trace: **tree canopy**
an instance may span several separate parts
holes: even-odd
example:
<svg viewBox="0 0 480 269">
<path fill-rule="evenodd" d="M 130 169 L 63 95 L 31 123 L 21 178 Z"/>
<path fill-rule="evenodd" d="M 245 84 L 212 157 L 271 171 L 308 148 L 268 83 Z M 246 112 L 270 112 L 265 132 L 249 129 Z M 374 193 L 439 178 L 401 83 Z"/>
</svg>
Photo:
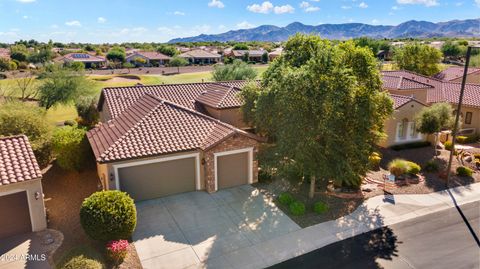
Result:
<svg viewBox="0 0 480 269">
<path fill-rule="evenodd" d="M 118 47 L 114 47 L 107 53 L 106 58 L 110 61 L 118 63 L 122 63 L 125 62 L 126 56 L 125 50 L 122 48 Z"/>
<path fill-rule="evenodd" d="M 176 55 L 177 55 L 178 52 L 174 46 L 166 45 L 163 44 L 157 47 L 157 52 L 161 53 L 168 56 L 172 57 Z"/>
<path fill-rule="evenodd" d="M 257 71 L 250 66 L 246 63 L 239 60 L 234 60 L 232 64 L 220 65 L 215 65 L 212 73 L 213 79 L 216 81 L 241 80 L 255 79 L 257 75 Z"/>
<path fill-rule="evenodd" d="M 333 180 L 339 185 L 354 187 L 360 187 L 362 177 L 368 169 L 368 159 L 374 148 L 375 143 L 384 136 L 383 129 L 384 120 L 393 112 L 393 100 L 382 90 L 380 76 L 375 58 L 369 49 L 356 46 L 352 40 L 335 45 L 317 36 L 297 35 L 286 41 L 283 54 L 265 71 L 260 87 L 253 83 L 246 86 L 241 94 L 246 104 L 242 108 L 245 118 L 259 133 L 268 137 L 269 143 L 265 150 L 270 158 L 269 162 L 282 165 L 293 163 L 305 175 L 320 179 Z"/>
<path fill-rule="evenodd" d="M 238 43 L 234 45 L 233 49 L 236 50 L 247 50 L 250 48 L 246 45 L 248 44 L 242 43 Z"/>
<path fill-rule="evenodd" d="M 433 75 L 439 72 L 440 70 L 439 64 L 442 58 L 442 53 L 437 49 L 424 44 L 416 43 L 407 44 L 403 47 L 399 48 L 395 51 L 394 60 L 399 69 L 403 69 L 415 72 L 421 74 L 429 76 Z"/>
<path fill-rule="evenodd" d="M 184 58 L 176 56 L 174 56 L 169 62 L 169 66 L 178 67 L 188 65 L 188 61 Z"/>
<path fill-rule="evenodd" d="M 453 115 L 453 110 L 450 104 L 446 103 L 436 103 L 429 107 L 423 108 L 420 113 L 416 117 L 416 127 L 419 132 L 426 134 L 436 134 L 444 129 L 453 128 L 455 119 Z M 437 136 L 435 136 L 434 150 L 436 150 L 437 140 Z"/>
</svg>

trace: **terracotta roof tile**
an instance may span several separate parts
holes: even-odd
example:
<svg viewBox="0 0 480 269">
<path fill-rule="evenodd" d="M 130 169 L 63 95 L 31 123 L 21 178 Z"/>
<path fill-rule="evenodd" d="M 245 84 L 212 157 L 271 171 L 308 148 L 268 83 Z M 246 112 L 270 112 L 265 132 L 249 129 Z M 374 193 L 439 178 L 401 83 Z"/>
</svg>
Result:
<svg viewBox="0 0 480 269">
<path fill-rule="evenodd" d="M 454 80 L 462 77 L 464 72 L 464 67 L 450 67 L 446 69 L 439 73 L 434 76 L 435 78 L 443 80 L 448 81 Z M 480 74 L 480 68 L 469 68 L 467 74 L 477 73 L 478 71 Z"/>
<path fill-rule="evenodd" d="M 411 101 L 415 101 L 423 105 L 425 104 L 423 104 L 414 98 L 409 96 L 393 94 L 390 94 L 390 96 L 394 102 L 394 109 L 397 109 L 403 106 Z"/>
<path fill-rule="evenodd" d="M 139 55 L 144 56 L 144 57 L 149 59 L 150 60 L 168 60 L 172 58 L 168 56 L 158 52 L 146 51 L 137 51 L 127 56 L 127 58 L 131 58 L 137 56 L 135 55 Z"/>
<path fill-rule="evenodd" d="M 101 124 L 87 133 L 87 135 L 98 162 L 107 162 L 131 159 L 199 149 L 205 149 L 236 133 L 252 136 L 246 132 L 196 111 L 159 98 L 149 94 L 145 94 L 126 110 L 114 119 L 106 123 Z"/>
<path fill-rule="evenodd" d="M 39 167 L 27 137 L 23 135 L 18 136 L 0 138 L 0 185 L 5 185 L 17 183 L 40 178 L 42 175 Z"/>
<path fill-rule="evenodd" d="M 422 89 L 433 88 L 433 86 L 429 84 L 424 83 L 405 77 L 401 76 L 397 76 L 383 75 L 382 78 L 384 87 L 389 88 L 402 90 L 415 89 Z"/>
<path fill-rule="evenodd" d="M 205 50 L 197 49 L 195 50 L 193 50 L 185 52 L 179 55 L 179 57 L 186 58 L 221 58 L 221 55 L 216 53 L 212 53 Z"/>
<path fill-rule="evenodd" d="M 242 90 L 232 86 L 228 86 L 220 84 L 210 84 L 195 100 L 200 103 L 211 107 L 220 109 L 225 108 L 234 108 L 239 107 L 243 104 L 242 100 L 238 97 L 238 93 Z"/>
</svg>

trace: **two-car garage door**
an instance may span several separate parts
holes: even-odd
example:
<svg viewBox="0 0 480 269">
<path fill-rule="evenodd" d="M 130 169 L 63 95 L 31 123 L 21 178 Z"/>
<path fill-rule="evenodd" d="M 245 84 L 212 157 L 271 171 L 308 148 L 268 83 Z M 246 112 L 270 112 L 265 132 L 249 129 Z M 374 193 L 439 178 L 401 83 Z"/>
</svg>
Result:
<svg viewBox="0 0 480 269">
<path fill-rule="evenodd" d="M 32 231 L 32 227 L 31 223 L 28 200 L 26 191 L 18 192 L 6 195 L 0 196 L 0 212 L 2 217 L 0 219 L 0 238 L 4 238 L 15 235 L 20 234 L 27 233 Z"/>
<path fill-rule="evenodd" d="M 138 165 L 118 168 L 118 174 L 120 189 L 127 192 L 136 201 L 151 199 L 184 192 L 194 191 L 196 188 L 196 157 L 183 158 L 165 161 L 159 160 L 158 162 L 154 162 Z"/>
</svg>

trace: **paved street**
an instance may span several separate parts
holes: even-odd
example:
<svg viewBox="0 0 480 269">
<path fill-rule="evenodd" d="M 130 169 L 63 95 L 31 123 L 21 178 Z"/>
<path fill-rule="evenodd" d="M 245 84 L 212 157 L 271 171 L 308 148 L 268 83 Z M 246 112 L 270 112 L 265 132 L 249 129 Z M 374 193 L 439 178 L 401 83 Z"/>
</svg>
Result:
<svg viewBox="0 0 480 269">
<path fill-rule="evenodd" d="M 289 260 L 271 267 L 276 269 L 285 268 L 408 268 L 434 268 L 438 269 L 463 268 L 480 268 L 480 248 L 467 224 L 456 208 L 451 208 L 379 229 L 341 241 L 335 243 L 298 257 Z M 462 212 L 476 236 L 480 236 L 480 202 L 464 204 L 460 206 Z"/>
</svg>

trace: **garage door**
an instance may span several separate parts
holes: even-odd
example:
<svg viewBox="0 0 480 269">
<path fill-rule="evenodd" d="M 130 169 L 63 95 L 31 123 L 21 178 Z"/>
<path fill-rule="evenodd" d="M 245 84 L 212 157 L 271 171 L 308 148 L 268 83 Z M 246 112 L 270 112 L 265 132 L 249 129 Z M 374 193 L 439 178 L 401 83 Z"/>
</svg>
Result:
<svg viewBox="0 0 480 269">
<path fill-rule="evenodd" d="M 0 196 L 0 211 L 2 216 L 4 216 L 0 218 L 0 238 L 3 238 L 19 234 L 27 233 L 32 231 L 31 224 L 27 195 L 25 191 L 20 192 L 3 196 Z"/>
<path fill-rule="evenodd" d="M 249 168 L 248 159 L 248 152 L 239 153 L 219 156 L 217 158 L 217 171 L 218 189 L 226 188 L 246 184 L 248 184 Z"/>
<path fill-rule="evenodd" d="M 195 191 L 195 157 L 174 160 L 127 167 L 118 169 L 118 175 L 121 190 L 129 193 L 133 199 L 137 201 L 151 199 L 184 192 Z"/>
</svg>

